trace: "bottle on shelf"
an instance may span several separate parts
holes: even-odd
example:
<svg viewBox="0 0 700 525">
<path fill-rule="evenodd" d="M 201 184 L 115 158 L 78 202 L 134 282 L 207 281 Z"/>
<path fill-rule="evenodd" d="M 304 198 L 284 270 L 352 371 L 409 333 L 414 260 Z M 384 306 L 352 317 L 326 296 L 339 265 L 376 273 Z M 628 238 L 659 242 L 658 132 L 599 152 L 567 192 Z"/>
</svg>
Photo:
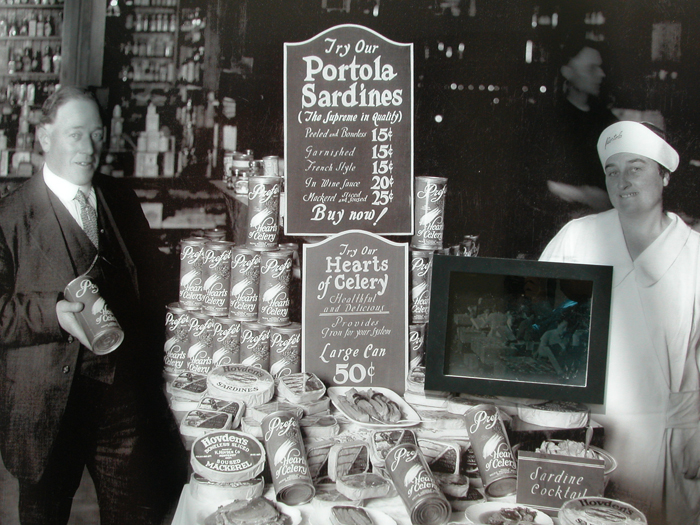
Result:
<svg viewBox="0 0 700 525">
<path fill-rule="evenodd" d="M 45 20 L 44 23 L 44 36 L 46 37 L 50 37 L 54 35 L 54 29 L 53 22 L 50 15 L 47 15 Z"/>
<path fill-rule="evenodd" d="M 61 47 L 56 45 L 56 49 L 52 58 L 53 72 L 54 74 L 58 75 L 60 74 L 61 66 Z"/>
<path fill-rule="evenodd" d="M 52 69 L 52 55 L 50 46 L 47 44 L 44 48 L 44 52 L 41 58 L 41 71 L 44 73 L 51 73 Z"/>
</svg>

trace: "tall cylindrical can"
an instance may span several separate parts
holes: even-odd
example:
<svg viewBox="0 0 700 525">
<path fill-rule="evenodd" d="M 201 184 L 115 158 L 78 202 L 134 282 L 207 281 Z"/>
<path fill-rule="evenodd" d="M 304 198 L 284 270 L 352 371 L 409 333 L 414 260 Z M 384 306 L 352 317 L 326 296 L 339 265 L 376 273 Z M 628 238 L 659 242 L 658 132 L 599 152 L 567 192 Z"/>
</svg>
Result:
<svg viewBox="0 0 700 525">
<path fill-rule="evenodd" d="M 411 443 L 403 443 L 395 446 L 388 451 L 385 462 L 385 467 L 389 474 L 399 495 L 407 510 L 413 525 L 440 525 L 447 522 L 451 514 L 451 508 L 449 503 L 435 480 L 419 447 Z"/>
<path fill-rule="evenodd" d="M 213 349 L 212 354 L 213 366 L 217 366 L 231 364 L 238 364 L 240 361 L 240 336 L 241 326 L 240 322 L 229 317 L 217 317 L 212 320 L 213 339 L 212 341 Z"/>
<path fill-rule="evenodd" d="M 256 321 L 258 317 L 258 306 L 260 275 L 260 263 L 261 257 L 260 253 L 241 247 L 232 248 L 231 269 L 230 311 L 229 316 L 234 319 L 242 321 Z"/>
<path fill-rule="evenodd" d="M 125 335 L 119 323 L 101 295 L 98 287 L 90 277 L 82 275 L 69 282 L 64 289 L 64 296 L 68 301 L 79 302 L 84 305 L 83 310 L 74 314 L 78 321 L 89 341 L 93 352 L 98 355 L 108 354 L 115 350 L 123 341 Z"/>
<path fill-rule="evenodd" d="M 186 370 L 187 344 L 189 333 L 189 317 L 188 312 L 177 303 L 172 303 L 166 306 L 165 332 L 164 357 L 164 371 L 171 374 L 178 374 Z"/>
<path fill-rule="evenodd" d="M 233 243 L 226 241 L 211 241 L 205 245 L 203 254 L 202 269 L 203 292 L 202 311 L 214 316 L 228 316 L 230 307 L 229 298 L 231 287 L 231 259 Z"/>
<path fill-rule="evenodd" d="M 213 366 L 213 349 L 212 345 L 213 331 L 213 317 L 199 312 L 194 312 L 190 314 L 190 323 L 186 367 L 188 371 L 206 375 L 210 371 Z"/>
<path fill-rule="evenodd" d="M 301 372 L 301 323 L 291 323 L 290 325 L 282 327 L 271 327 L 270 332 L 270 366 L 269 370 L 272 375 L 276 379 L 282 376 Z"/>
<path fill-rule="evenodd" d="M 501 497 L 514 493 L 516 489 L 517 465 L 503 423 L 496 406 L 487 404 L 480 404 L 468 410 L 465 415 L 467 426 L 467 431 L 487 496 L 494 497 Z"/>
<path fill-rule="evenodd" d="M 259 297 L 258 308 L 258 322 L 268 325 L 282 326 L 289 324 L 290 296 L 290 285 L 293 261 L 292 252 L 288 250 L 261 252 Z"/>
<path fill-rule="evenodd" d="M 202 238 L 188 238 L 180 241 L 180 273 L 179 302 L 182 307 L 188 310 L 198 310 L 202 307 L 203 295 L 202 266 L 202 256 L 204 247 L 206 240 Z"/>
<path fill-rule="evenodd" d="M 246 247 L 258 251 L 274 250 L 278 248 L 279 232 L 279 208 L 282 179 L 278 177 L 250 177 L 249 181 L 248 202 L 248 226 Z"/>
<path fill-rule="evenodd" d="M 264 156 L 262 159 L 263 175 L 269 177 L 279 177 L 279 157 L 275 155 L 271 155 L 269 156 Z"/>
<path fill-rule="evenodd" d="M 270 327 L 256 322 L 241 322 L 240 345 L 240 363 L 245 365 L 258 367 L 269 372 L 270 358 Z"/>
<path fill-rule="evenodd" d="M 411 305 L 410 309 L 411 315 L 411 322 L 415 324 L 421 324 L 429 322 L 430 299 L 431 289 L 433 257 L 433 252 L 425 250 L 415 250 L 410 250 L 411 264 L 411 271 L 410 275 L 411 283 Z"/>
<path fill-rule="evenodd" d="M 315 490 L 311 476 L 305 449 L 298 420 L 291 412 L 279 411 L 268 415 L 262 421 L 263 440 L 269 462 L 271 473 L 277 500 L 288 505 L 297 505 L 309 502 L 315 496 Z"/>
<path fill-rule="evenodd" d="M 437 250 L 442 249 L 444 224 L 444 209 L 447 179 L 442 177 L 417 176 L 415 180 L 415 195 L 414 234 L 411 241 L 413 247 L 426 250 Z"/>
<path fill-rule="evenodd" d="M 411 324 L 409 327 L 409 371 L 419 366 L 424 366 L 425 344 L 425 338 L 426 324 Z"/>
</svg>

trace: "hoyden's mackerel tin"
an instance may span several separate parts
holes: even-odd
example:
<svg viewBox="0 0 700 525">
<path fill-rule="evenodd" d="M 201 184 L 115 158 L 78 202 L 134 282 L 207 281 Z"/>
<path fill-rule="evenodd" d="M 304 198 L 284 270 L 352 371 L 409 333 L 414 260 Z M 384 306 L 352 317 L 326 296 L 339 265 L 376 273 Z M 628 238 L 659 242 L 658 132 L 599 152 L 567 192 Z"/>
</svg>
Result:
<svg viewBox="0 0 700 525">
<path fill-rule="evenodd" d="M 241 247 L 234 247 L 232 251 L 231 264 L 231 283 L 229 317 L 241 321 L 258 321 L 258 308 L 261 253 Z"/>
<path fill-rule="evenodd" d="M 278 411 L 268 415 L 262 421 L 263 440 L 270 467 L 273 482 L 277 500 L 288 505 L 297 505 L 307 503 L 314 497 L 315 489 L 310 472 L 299 423 L 294 414 L 287 411 Z"/>
<path fill-rule="evenodd" d="M 395 446 L 388 451 L 385 460 L 385 467 L 389 474 L 394 485 L 410 516 L 411 523 L 415 525 L 440 525 L 447 522 L 451 514 L 451 507 L 434 478 L 421 451 L 416 444 L 408 443 L 403 443 Z"/>
<path fill-rule="evenodd" d="M 621 501 L 600 497 L 585 497 L 567 501 L 560 509 L 557 516 L 561 525 L 616 525 L 620 524 L 635 525 L 647 525 L 647 520 L 645 515 L 633 506 Z"/>
<path fill-rule="evenodd" d="M 442 177 L 417 176 L 415 180 L 415 201 L 414 234 L 411 241 L 412 247 L 424 250 L 442 250 L 444 222 L 444 209 L 447 179 Z"/>
<path fill-rule="evenodd" d="M 516 490 L 517 466 L 504 426 L 496 406 L 487 404 L 479 404 L 468 410 L 464 415 L 467 425 L 467 431 L 487 496 L 495 498 L 513 494 Z"/>
<path fill-rule="evenodd" d="M 100 294 L 98 287 L 90 277 L 84 275 L 78 277 L 67 284 L 64 290 L 65 300 L 83 303 L 84 309 L 74 315 L 85 333 L 91 346 L 91 350 L 98 355 L 102 355 L 110 353 L 119 347 L 124 338 L 124 333 L 113 313 Z"/>
<path fill-rule="evenodd" d="M 258 304 L 258 322 L 268 325 L 283 326 L 289 324 L 290 294 L 290 284 L 293 264 L 292 251 L 288 250 L 261 252 L 260 273 L 260 280 Z"/>
<path fill-rule="evenodd" d="M 206 240 L 202 238 L 189 238 L 180 240 L 180 274 L 179 297 L 179 305 L 188 310 L 198 310 L 202 307 L 203 295 L 202 266 L 202 256 Z"/>
<path fill-rule="evenodd" d="M 258 251 L 274 250 L 278 248 L 279 234 L 279 209 L 282 178 L 278 177 L 250 177 L 249 181 L 248 202 L 248 230 L 246 244 L 247 248 Z"/>
</svg>

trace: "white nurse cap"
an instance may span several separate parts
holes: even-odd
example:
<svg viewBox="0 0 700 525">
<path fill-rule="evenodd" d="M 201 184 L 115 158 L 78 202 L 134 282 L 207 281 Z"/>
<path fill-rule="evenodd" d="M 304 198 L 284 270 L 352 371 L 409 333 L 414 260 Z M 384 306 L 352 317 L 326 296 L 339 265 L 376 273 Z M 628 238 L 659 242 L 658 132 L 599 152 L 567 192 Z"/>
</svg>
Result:
<svg viewBox="0 0 700 525">
<path fill-rule="evenodd" d="M 610 156 L 619 153 L 629 153 L 638 154 L 651 159 L 657 162 L 673 173 L 679 165 L 679 155 L 668 143 L 653 131 L 641 123 L 630 121 L 620 121 L 611 125 L 604 130 L 600 136 L 597 146 L 598 153 L 603 167 Z"/>
</svg>

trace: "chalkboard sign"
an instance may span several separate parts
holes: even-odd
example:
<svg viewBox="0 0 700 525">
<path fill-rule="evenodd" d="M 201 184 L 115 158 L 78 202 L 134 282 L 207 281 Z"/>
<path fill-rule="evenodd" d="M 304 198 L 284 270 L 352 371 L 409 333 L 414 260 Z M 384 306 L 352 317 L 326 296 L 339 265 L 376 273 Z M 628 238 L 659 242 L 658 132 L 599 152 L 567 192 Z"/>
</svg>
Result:
<svg viewBox="0 0 700 525">
<path fill-rule="evenodd" d="M 583 497 L 602 496 L 604 491 L 604 471 L 605 467 L 603 459 L 582 458 L 559 455 L 519 451 L 518 460 L 517 489 L 517 502 L 538 508 L 549 513 L 555 513 L 567 500 Z"/>
<path fill-rule="evenodd" d="M 303 258 L 304 274 L 302 308 L 302 337 L 303 371 L 314 373 L 329 386 L 343 386 L 386 387 L 400 394 L 404 393 L 408 362 L 408 328 L 407 287 L 408 245 L 395 243 L 374 234 L 361 231 L 347 231 L 312 245 L 304 245 Z"/>
<path fill-rule="evenodd" d="M 383 235 L 410 235 L 413 227 L 413 45 L 396 43 L 365 27 L 347 24 L 333 27 L 304 42 L 284 44 L 284 63 L 286 209 L 285 230 L 286 235 L 328 235 L 352 229 L 359 229 Z"/>
</svg>

